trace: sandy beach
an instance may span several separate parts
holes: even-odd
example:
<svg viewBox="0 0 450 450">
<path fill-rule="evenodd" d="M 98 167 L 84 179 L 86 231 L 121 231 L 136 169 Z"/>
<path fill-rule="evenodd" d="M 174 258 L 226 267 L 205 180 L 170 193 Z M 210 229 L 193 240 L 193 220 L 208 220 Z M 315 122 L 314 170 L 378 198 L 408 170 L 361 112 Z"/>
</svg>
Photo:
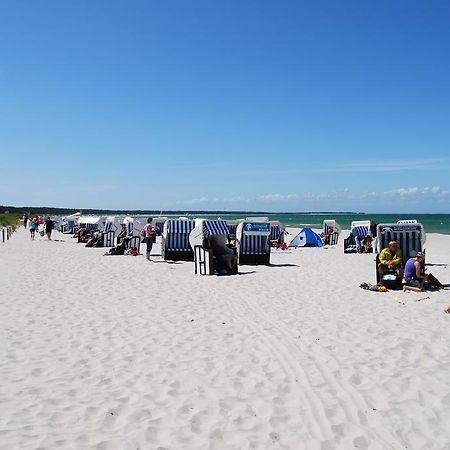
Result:
<svg viewBox="0 0 450 450">
<path fill-rule="evenodd" d="M 144 257 L 103 257 L 105 249 L 87 248 L 65 235 L 54 233 L 54 242 L 39 237 L 33 242 L 23 227 L 6 244 L 0 244 L 0 450 L 52 449 L 151 450 L 256 449 L 450 449 L 450 316 L 442 312 L 450 302 L 449 290 L 428 293 L 370 292 L 358 288 L 362 282 L 375 283 L 374 255 L 345 255 L 342 250 L 344 231 L 337 246 L 321 249 L 311 248 L 272 252 L 271 266 L 241 266 L 239 276 L 220 277 L 194 275 L 194 262 L 167 263 L 155 256 L 155 262 L 147 262 Z M 428 269 L 445 284 L 450 283 L 450 235 L 428 234 L 426 246 Z"/>
</svg>

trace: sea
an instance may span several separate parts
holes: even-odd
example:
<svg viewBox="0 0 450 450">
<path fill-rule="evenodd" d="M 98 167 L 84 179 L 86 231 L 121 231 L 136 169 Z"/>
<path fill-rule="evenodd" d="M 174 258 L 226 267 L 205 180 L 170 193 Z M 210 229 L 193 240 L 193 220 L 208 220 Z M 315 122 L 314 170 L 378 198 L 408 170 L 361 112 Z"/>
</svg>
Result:
<svg viewBox="0 0 450 450">
<path fill-rule="evenodd" d="M 399 220 L 416 220 L 424 226 L 425 233 L 433 233 L 450 234 L 450 214 L 381 214 L 359 213 L 261 213 L 249 212 L 229 213 L 225 212 L 221 213 L 210 213 L 189 211 L 181 216 L 192 218 L 194 217 L 203 218 L 233 220 L 249 217 L 267 217 L 271 220 L 276 220 L 286 227 L 300 228 L 305 227 L 309 227 L 315 229 L 323 229 L 323 220 L 334 219 L 340 225 L 342 229 L 350 229 L 352 221 L 372 220 L 378 224 L 386 224 L 395 223 Z M 180 215 L 166 214 L 161 214 L 168 217 L 179 217 Z"/>
</svg>

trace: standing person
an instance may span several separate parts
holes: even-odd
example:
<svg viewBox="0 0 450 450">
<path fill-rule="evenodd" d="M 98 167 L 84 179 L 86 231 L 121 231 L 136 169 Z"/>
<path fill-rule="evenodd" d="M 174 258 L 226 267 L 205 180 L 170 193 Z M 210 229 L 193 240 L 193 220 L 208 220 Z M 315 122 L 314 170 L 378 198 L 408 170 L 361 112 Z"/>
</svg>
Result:
<svg viewBox="0 0 450 450">
<path fill-rule="evenodd" d="M 147 220 L 147 223 L 144 228 L 145 233 L 146 251 L 146 258 L 149 262 L 151 260 L 150 255 L 152 248 L 152 246 L 155 241 L 156 236 L 154 227 L 152 225 L 152 219 L 150 216 Z"/>
<path fill-rule="evenodd" d="M 370 233 L 372 237 L 372 239 L 375 239 L 377 236 L 377 223 L 372 220 L 370 222 Z"/>
<path fill-rule="evenodd" d="M 37 216 L 30 221 L 29 226 L 31 239 L 34 240 L 35 238 L 35 233 L 38 228 L 38 221 Z"/>
<path fill-rule="evenodd" d="M 52 240 L 51 239 L 52 230 L 54 229 L 54 224 L 50 217 L 51 216 L 48 216 L 44 223 L 44 229 L 47 236 L 48 240 Z"/>
<path fill-rule="evenodd" d="M 27 228 L 28 220 L 28 215 L 25 213 L 23 216 L 22 221 L 23 219 L 24 228 Z"/>
</svg>

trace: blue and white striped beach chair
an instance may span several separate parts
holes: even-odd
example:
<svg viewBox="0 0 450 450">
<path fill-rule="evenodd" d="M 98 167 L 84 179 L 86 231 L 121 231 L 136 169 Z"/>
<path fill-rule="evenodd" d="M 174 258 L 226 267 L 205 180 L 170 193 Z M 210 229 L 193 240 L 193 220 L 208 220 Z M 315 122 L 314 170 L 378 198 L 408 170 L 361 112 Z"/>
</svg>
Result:
<svg viewBox="0 0 450 450">
<path fill-rule="evenodd" d="M 284 242 L 284 232 L 279 221 L 271 221 L 270 224 L 270 242 L 271 246 L 276 246 L 277 242 L 278 243 Z"/>
<path fill-rule="evenodd" d="M 190 234 L 189 239 L 191 246 L 194 250 L 195 272 L 204 275 L 212 275 L 220 270 L 220 262 L 218 262 L 217 255 L 214 254 L 214 249 L 208 245 L 209 238 L 213 237 L 225 246 L 227 243 L 229 234 L 229 228 L 226 221 L 222 220 L 198 220 L 195 227 Z"/>
<path fill-rule="evenodd" d="M 270 264 L 270 222 L 249 222 L 243 221 L 237 227 L 237 238 L 239 261 L 239 265 L 265 265 Z"/>
<path fill-rule="evenodd" d="M 156 230 L 157 228 L 158 233 L 156 234 L 161 235 L 164 229 L 164 225 L 168 218 L 166 217 L 157 217 L 153 219 L 153 225 Z"/>
<path fill-rule="evenodd" d="M 379 259 L 379 255 L 382 250 L 387 247 L 390 241 L 396 241 L 402 253 L 403 267 L 409 257 L 414 257 L 419 251 L 425 253 L 424 244 L 425 246 L 426 237 L 423 226 L 421 223 L 416 222 L 414 223 L 377 224 L 377 231 L 376 256 L 376 272 L 377 282 L 379 282 L 380 278 L 378 270 Z"/>
<path fill-rule="evenodd" d="M 169 219 L 165 222 L 162 237 L 162 257 L 164 260 L 183 261 L 194 261 L 194 255 L 193 250 L 189 242 L 189 235 L 194 228 L 195 225 L 193 220 L 179 219 Z"/>
<path fill-rule="evenodd" d="M 127 232 L 127 237 L 132 237 L 134 233 L 134 219 L 131 217 L 128 216 L 124 218 L 122 224 L 125 225 Z"/>
<path fill-rule="evenodd" d="M 370 219 L 365 221 L 354 221 L 351 223 L 350 230 L 351 236 L 344 240 L 344 253 L 354 253 L 360 250 L 361 245 L 361 241 L 368 235 L 370 235 Z"/>
<path fill-rule="evenodd" d="M 104 228 L 102 234 L 102 238 L 103 246 L 106 247 L 112 247 L 114 246 L 115 238 L 114 221 L 115 217 L 107 217 L 105 223 Z"/>
</svg>

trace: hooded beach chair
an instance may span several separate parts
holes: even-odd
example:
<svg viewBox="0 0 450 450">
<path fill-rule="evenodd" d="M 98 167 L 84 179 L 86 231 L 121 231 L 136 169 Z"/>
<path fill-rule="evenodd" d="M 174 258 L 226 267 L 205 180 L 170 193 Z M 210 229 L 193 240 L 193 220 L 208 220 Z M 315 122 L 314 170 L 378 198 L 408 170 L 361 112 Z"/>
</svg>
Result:
<svg viewBox="0 0 450 450">
<path fill-rule="evenodd" d="M 183 261 L 194 261 L 194 253 L 189 242 L 189 235 L 196 225 L 193 220 L 186 219 L 168 219 L 164 224 L 162 236 L 162 257 L 164 260 Z"/>
<path fill-rule="evenodd" d="M 156 233 L 157 236 L 161 236 L 164 229 L 164 225 L 165 223 L 168 219 L 168 217 L 155 217 L 157 218 L 153 218 L 153 225 L 155 229 Z"/>
<path fill-rule="evenodd" d="M 328 240 L 328 245 L 337 245 L 338 243 L 338 238 L 341 232 L 341 226 L 333 219 L 328 219 L 323 221 L 323 236 L 325 236 L 329 235 Z M 332 230 L 332 232 L 329 236 L 330 230 Z"/>
<path fill-rule="evenodd" d="M 214 249 L 209 244 L 211 238 L 215 238 L 215 242 L 219 243 L 223 246 L 227 245 L 230 232 L 226 221 L 222 220 L 211 220 L 197 219 L 195 222 L 195 227 L 191 232 L 189 236 L 189 241 L 191 246 L 194 250 L 195 272 L 204 275 L 211 275 L 221 270 L 220 263 L 220 257 L 214 254 Z M 237 273 L 237 265 L 236 270 L 234 273 Z"/>
<path fill-rule="evenodd" d="M 131 238 L 134 234 L 134 218 L 130 217 L 131 216 L 126 216 L 123 220 L 122 224 L 125 225 L 127 232 L 127 237 Z"/>
<path fill-rule="evenodd" d="M 274 247 L 279 243 L 284 242 L 284 232 L 279 221 L 270 221 L 270 245 Z"/>
<path fill-rule="evenodd" d="M 79 212 L 65 217 L 62 217 L 62 223 L 60 227 L 60 232 L 67 234 L 72 234 L 74 233 L 76 229 L 78 224 L 78 220 L 81 215 Z"/>
<path fill-rule="evenodd" d="M 344 253 L 356 253 L 360 246 L 360 242 L 368 235 L 370 235 L 370 219 L 365 221 L 352 221 L 350 228 L 350 234 L 348 238 L 344 239 Z"/>
<path fill-rule="evenodd" d="M 115 217 L 110 216 L 106 218 L 104 228 L 102 232 L 102 238 L 103 246 L 106 247 L 112 247 L 114 246 L 115 238 L 115 224 L 114 226 Z"/>
<path fill-rule="evenodd" d="M 236 237 L 239 260 L 239 265 L 265 265 L 270 264 L 270 222 L 266 221 L 256 222 L 250 222 L 246 220 L 238 224 L 236 232 Z"/>
<path fill-rule="evenodd" d="M 377 225 L 376 258 L 376 276 L 377 282 L 383 282 L 378 271 L 379 255 L 383 249 L 387 247 L 390 241 L 396 241 L 398 248 L 400 248 L 402 255 L 402 263 L 403 267 L 408 259 L 415 256 L 419 251 L 425 253 L 424 246 L 426 241 L 426 237 L 422 223 L 415 222 L 409 223 L 379 224 Z M 401 287 L 401 280 L 396 280 L 397 287 Z M 395 281 L 390 279 L 389 279 L 389 281 Z"/>
</svg>

